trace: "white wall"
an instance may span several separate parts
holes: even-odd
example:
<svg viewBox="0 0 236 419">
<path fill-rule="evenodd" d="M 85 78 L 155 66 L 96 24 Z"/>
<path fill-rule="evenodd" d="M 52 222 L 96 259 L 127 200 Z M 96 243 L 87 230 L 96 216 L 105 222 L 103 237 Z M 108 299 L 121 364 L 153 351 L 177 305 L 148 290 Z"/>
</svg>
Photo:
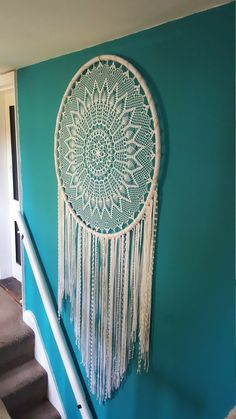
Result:
<svg viewBox="0 0 236 419">
<path fill-rule="evenodd" d="M 8 90 L 4 91 L 0 91 L 0 279 L 7 277 L 12 276 L 12 249 L 13 245 L 12 240 L 13 239 L 12 234 L 13 231 L 11 209 L 12 185 L 11 165 L 11 161 L 9 129 L 9 122 L 7 119 L 8 115 L 5 113 L 8 111 L 7 106 L 10 103 L 14 103 L 14 99 L 13 90 Z"/>
</svg>

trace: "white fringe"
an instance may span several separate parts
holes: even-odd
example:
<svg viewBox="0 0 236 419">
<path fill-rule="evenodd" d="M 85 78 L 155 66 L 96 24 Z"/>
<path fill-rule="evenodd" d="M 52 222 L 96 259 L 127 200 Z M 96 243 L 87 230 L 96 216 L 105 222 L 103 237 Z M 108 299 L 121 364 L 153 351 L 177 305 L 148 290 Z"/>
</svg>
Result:
<svg viewBox="0 0 236 419">
<path fill-rule="evenodd" d="M 143 219 L 135 225 L 134 229 L 118 236 L 95 236 L 76 221 L 64 202 L 62 194 L 59 188 L 58 205 L 59 235 L 58 292 L 58 314 L 62 311 L 63 298 L 69 298 L 71 305 L 71 319 L 74 323 L 76 342 L 81 352 L 81 357 L 90 385 L 91 392 L 102 402 L 111 397 L 114 390 L 118 389 L 125 375 L 129 362 L 133 358 L 135 345 L 137 338 L 139 343 L 138 372 L 143 368 L 147 371 L 149 364 L 149 343 L 151 308 L 152 279 L 155 237 L 157 218 L 157 191 L 147 207 Z"/>
</svg>

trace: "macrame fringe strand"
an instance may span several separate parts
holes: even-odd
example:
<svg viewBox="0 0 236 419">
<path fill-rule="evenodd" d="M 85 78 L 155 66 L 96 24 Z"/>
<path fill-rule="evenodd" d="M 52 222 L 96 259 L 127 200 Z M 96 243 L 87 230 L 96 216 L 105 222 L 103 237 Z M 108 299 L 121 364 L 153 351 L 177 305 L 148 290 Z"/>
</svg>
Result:
<svg viewBox="0 0 236 419">
<path fill-rule="evenodd" d="M 119 236 L 104 236 L 94 235 L 78 222 L 68 208 L 59 189 L 58 209 L 59 227 L 59 267 L 58 312 L 60 316 L 64 297 L 69 298 L 71 305 L 71 319 L 74 323 L 76 342 L 81 352 L 82 362 L 85 368 L 92 392 L 102 402 L 111 397 L 113 391 L 118 389 L 124 377 L 128 365 L 134 354 L 135 344 L 138 340 L 139 353 L 138 358 L 138 373 L 143 367 L 147 372 L 149 365 L 149 344 L 153 261 L 157 216 L 157 191 L 149 201 L 142 219 L 134 225 L 133 229 Z"/>
</svg>

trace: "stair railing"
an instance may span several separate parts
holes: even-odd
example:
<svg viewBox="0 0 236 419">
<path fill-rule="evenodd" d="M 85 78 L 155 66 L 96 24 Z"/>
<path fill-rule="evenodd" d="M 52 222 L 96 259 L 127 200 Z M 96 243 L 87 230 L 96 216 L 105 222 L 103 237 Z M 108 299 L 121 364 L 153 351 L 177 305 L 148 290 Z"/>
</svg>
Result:
<svg viewBox="0 0 236 419">
<path fill-rule="evenodd" d="M 83 388 L 76 370 L 72 356 L 64 335 L 59 321 L 57 315 L 51 295 L 42 269 L 39 262 L 37 254 L 22 213 L 19 211 L 17 214 L 17 223 L 26 252 L 37 284 L 40 295 L 42 299 L 47 316 L 59 351 L 70 383 L 80 412 L 83 419 L 92 419 L 92 414 L 89 408 Z"/>
</svg>

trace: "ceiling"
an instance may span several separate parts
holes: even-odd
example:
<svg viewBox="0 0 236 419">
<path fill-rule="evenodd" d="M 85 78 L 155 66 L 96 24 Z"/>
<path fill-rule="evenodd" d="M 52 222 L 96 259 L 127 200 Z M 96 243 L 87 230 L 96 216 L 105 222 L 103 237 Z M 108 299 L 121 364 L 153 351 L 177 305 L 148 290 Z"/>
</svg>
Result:
<svg viewBox="0 0 236 419">
<path fill-rule="evenodd" d="M 148 28 L 185 16 L 229 2 L 225 0 L 38 0 L 0 0 L 0 74 L 15 69 L 81 49 Z"/>
</svg>

